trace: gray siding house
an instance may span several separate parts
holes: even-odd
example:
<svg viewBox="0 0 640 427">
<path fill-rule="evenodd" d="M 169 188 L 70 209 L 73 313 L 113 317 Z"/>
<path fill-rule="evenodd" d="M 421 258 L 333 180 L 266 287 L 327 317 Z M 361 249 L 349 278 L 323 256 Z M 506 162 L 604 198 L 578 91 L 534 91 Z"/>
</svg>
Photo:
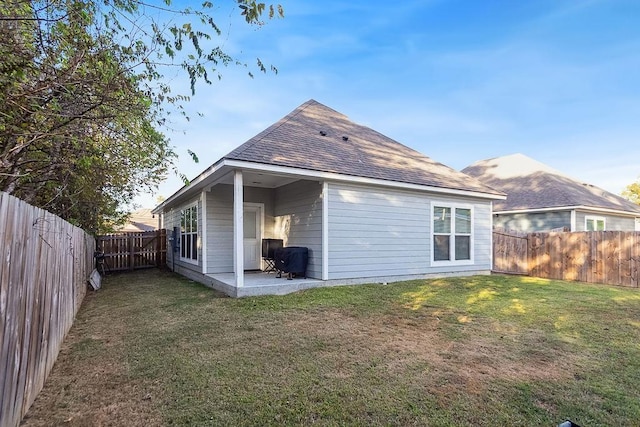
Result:
<svg viewBox="0 0 640 427">
<path fill-rule="evenodd" d="M 235 297 L 263 294 L 281 294 L 311 287 L 374 282 L 387 282 L 435 276 L 485 274 L 490 272 L 492 264 L 491 202 L 505 195 L 472 178 L 439 163 L 369 128 L 352 122 L 345 116 L 311 99 L 212 165 L 156 208 L 172 241 L 167 263 L 175 271 Z M 266 266 L 261 253 L 261 241 L 265 238 L 283 239 L 285 246 L 308 247 L 309 259 L 306 278 L 285 279 L 261 272 Z"/>
<path fill-rule="evenodd" d="M 640 231 L 640 206 L 593 185 L 575 180 L 547 166 L 520 153 L 477 162 L 461 171 L 476 178 L 485 184 L 506 194 L 507 199 L 495 201 L 493 207 L 493 227 L 525 232 L 546 231 L 554 229 L 566 228 L 570 231 Z"/>
</svg>

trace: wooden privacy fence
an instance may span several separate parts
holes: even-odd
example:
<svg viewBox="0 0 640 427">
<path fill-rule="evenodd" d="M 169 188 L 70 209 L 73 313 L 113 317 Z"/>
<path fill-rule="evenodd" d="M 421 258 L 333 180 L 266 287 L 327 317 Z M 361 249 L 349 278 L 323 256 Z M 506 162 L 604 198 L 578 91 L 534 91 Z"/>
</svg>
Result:
<svg viewBox="0 0 640 427">
<path fill-rule="evenodd" d="M 85 296 L 88 278 L 93 269 L 95 244 L 94 238 L 83 231 L 52 214 L 27 204 L 5 193 L 0 193 L 0 249 L 2 256 L 0 269 L 0 426 L 17 426 L 40 391 L 57 357 L 63 340 L 72 325 L 76 314 Z"/>
<path fill-rule="evenodd" d="M 166 230 L 163 229 L 159 230 L 144 232 L 132 232 L 99 236 L 97 239 L 97 250 L 104 259 L 104 268 L 106 272 L 138 269 L 143 268 L 163 266 L 166 262 Z"/>
<path fill-rule="evenodd" d="M 593 232 L 573 232 L 531 233 L 524 235 L 510 235 L 500 232 L 494 232 L 494 271 L 507 273 L 524 274 L 536 277 L 607 284 L 631 287 L 640 287 L 640 232 L 602 231 Z"/>
</svg>

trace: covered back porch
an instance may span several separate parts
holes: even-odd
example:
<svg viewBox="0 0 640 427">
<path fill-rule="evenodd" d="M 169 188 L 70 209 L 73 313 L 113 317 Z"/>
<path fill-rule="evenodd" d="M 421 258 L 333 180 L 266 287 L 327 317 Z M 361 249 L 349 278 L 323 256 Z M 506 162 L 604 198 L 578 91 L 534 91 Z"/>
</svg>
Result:
<svg viewBox="0 0 640 427">
<path fill-rule="evenodd" d="M 288 293 L 295 290 L 318 286 L 328 278 L 326 213 L 327 185 L 324 181 L 288 174 L 283 171 L 248 170 L 244 168 L 234 168 L 224 173 L 219 174 L 217 179 L 202 189 L 200 204 L 202 217 L 199 234 L 201 253 L 201 273 L 213 281 L 212 285 L 231 295 L 254 295 L 257 288 L 270 288 L 269 293 Z M 285 247 L 297 246 L 308 248 L 308 262 L 305 277 L 294 277 L 292 281 L 283 277 L 277 278 L 275 273 L 262 273 L 269 267 L 262 255 L 262 239 L 281 239 Z"/>
</svg>

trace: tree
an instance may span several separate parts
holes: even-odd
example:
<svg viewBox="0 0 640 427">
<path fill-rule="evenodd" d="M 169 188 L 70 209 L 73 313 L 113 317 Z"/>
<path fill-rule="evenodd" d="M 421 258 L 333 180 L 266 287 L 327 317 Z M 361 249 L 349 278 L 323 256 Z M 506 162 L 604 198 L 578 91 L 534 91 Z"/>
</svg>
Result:
<svg viewBox="0 0 640 427">
<path fill-rule="evenodd" d="M 10 0 L 0 4 L 0 165 L 0 189 L 53 212 L 91 232 L 101 232 L 124 218 L 123 206 L 142 191 L 155 188 L 173 168 L 176 155 L 162 131 L 169 123 L 170 110 L 180 110 L 193 94 L 198 81 L 211 82 L 210 75 L 220 76 L 219 67 L 231 64 L 246 65 L 228 55 L 217 46 L 205 49 L 212 41 L 212 34 L 222 34 L 210 13 L 214 5 L 206 0 L 200 9 L 172 9 L 169 0 L 158 7 L 136 0 Z M 246 0 L 237 0 L 236 8 L 249 25 L 262 25 L 261 16 L 283 16 L 282 8 Z M 175 94 L 163 79 L 163 72 L 172 67 L 181 68 L 190 82 L 191 94 Z M 267 71 L 259 58 L 256 65 L 259 70 Z M 158 12 L 151 17 L 150 9 Z M 177 22 L 180 17 L 188 21 Z"/>
<path fill-rule="evenodd" d="M 626 186 L 621 195 L 628 200 L 636 204 L 640 205 L 640 179 Z"/>
</svg>

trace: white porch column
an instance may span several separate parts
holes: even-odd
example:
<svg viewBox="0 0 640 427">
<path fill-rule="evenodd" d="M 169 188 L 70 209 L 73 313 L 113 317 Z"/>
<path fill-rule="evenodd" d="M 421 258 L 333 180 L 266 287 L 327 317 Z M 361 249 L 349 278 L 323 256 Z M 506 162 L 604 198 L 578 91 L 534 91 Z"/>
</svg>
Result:
<svg viewBox="0 0 640 427">
<path fill-rule="evenodd" d="M 202 274 L 207 274 L 207 268 L 208 270 L 207 261 L 207 199 L 207 191 L 208 190 L 204 189 L 201 194 L 201 201 L 200 224 L 201 248 L 202 270 Z"/>
<path fill-rule="evenodd" d="M 235 170 L 234 175 L 234 212 L 233 216 L 234 242 L 234 270 L 236 287 L 244 287 L 244 252 L 243 221 L 243 176 L 241 170 Z"/>
<path fill-rule="evenodd" d="M 324 180 L 322 190 L 322 280 L 329 280 L 329 239 L 328 220 L 329 198 L 328 183 Z"/>
</svg>

